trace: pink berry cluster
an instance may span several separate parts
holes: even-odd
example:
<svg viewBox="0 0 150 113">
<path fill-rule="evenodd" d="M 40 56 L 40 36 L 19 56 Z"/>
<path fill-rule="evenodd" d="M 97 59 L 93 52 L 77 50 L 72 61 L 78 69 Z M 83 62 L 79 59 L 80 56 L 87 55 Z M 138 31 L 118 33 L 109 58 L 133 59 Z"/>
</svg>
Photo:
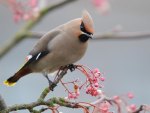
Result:
<svg viewBox="0 0 150 113">
<path fill-rule="evenodd" d="M 68 95 L 68 99 L 77 99 L 79 95 L 79 93 L 71 92 L 69 92 Z"/>
<path fill-rule="evenodd" d="M 108 0 L 92 0 L 93 5 L 95 6 L 98 11 L 100 11 L 100 13 L 104 15 L 108 13 L 110 9 L 110 5 Z"/>
<path fill-rule="evenodd" d="M 102 92 L 99 92 L 99 88 L 102 88 L 102 85 L 100 83 L 105 80 L 105 79 L 100 72 L 98 68 L 97 68 L 95 69 L 94 69 L 88 73 L 84 73 L 87 75 L 87 84 L 86 93 L 91 95 L 92 96 L 96 96 L 100 94 Z"/>
<path fill-rule="evenodd" d="M 92 70 L 91 69 L 87 67 L 82 65 L 83 66 L 78 66 L 78 68 L 77 69 L 81 71 L 86 77 L 86 82 L 85 83 L 80 86 L 82 86 L 86 85 L 86 94 L 90 94 L 92 96 L 97 96 L 101 94 L 101 90 L 98 89 L 103 87 L 102 86 L 100 83 L 105 80 L 105 79 L 100 72 L 98 68 L 96 68 Z"/>
<path fill-rule="evenodd" d="M 123 110 L 127 111 L 129 113 L 135 113 L 140 110 L 143 111 L 150 111 L 150 107 L 149 106 L 145 106 L 141 108 L 136 108 L 138 107 L 134 104 L 129 104 L 127 100 L 128 99 L 133 99 L 134 97 L 134 95 L 130 92 L 125 95 L 115 96 L 112 98 L 108 98 L 102 90 L 99 89 L 103 87 L 101 83 L 104 81 L 105 81 L 105 79 L 102 75 L 98 68 L 96 68 L 92 70 L 89 68 L 85 66 L 81 65 L 76 65 L 78 70 L 82 72 L 86 77 L 86 81 L 85 82 L 81 84 L 81 82 L 79 85 L 79 80 L 75 80 L 70 82 L 64 83 L 63 81 L 62 84 L 65 88 L 68 93 L 68 95 L 67 99 L 77 99 L 80 95 L 80 91 L 81 89 L 85 89 L 86 94 L 97 97 L 97 100 L 94 102 L 90 103 L 86 102 L 82 102 L 82 104 L 85 104 L 94 108 L 92 113 L 113 113 L 112 110 L 113 109 L 117 111 L 117 113 L 122 113 Z M 66 84 L 73 84 L 74 88 L 73 89 L 75 90 L 71 91 L 66 87 Z"/>
<path fill-rule="evenodd" d="M 77 69 L 82 72 L 85 76 L 86 77 L 86 81 L 85 82 L 81 84 L 81 81 L 79 85 L 79 80 L 75 80 L 70 82 L 67 82 L 65 83 L 61 81 L 61 82 L 65 89 L 68 93 L 68 97 L 66 98 L 71 99 L 77 99 L 80 95 L 80 91 L 81 89 L 85 89 L 86 94 L 88 94 L 92 96 L 97 96 L 102 94 L 102 91 L 99 89 L 103 87 L 102 86 L 100 83 L 104 81 L 105 79 L 100 72 L 98 68 L 96 68 L 92 70 L 89 68 L 85 66 L 81 65 L 77 65 Z M 74 88 L 73 89 L 75 90 L 71 91 L 69 90 L 66 85 L 70 85 L 68 84 L 73 84 Z"/>
</svg>

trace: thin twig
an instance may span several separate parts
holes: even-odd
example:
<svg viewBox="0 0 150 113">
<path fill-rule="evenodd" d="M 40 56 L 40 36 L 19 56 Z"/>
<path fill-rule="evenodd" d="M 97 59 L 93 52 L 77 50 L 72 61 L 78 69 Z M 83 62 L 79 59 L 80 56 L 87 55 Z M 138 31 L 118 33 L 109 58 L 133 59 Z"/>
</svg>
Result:
<svg viewBox="0 0 150 113">
<path fill-rule="evenodd" d="M 94 37 L 95 40 L 101 40 L 99 39 L 103 40 L 101 39 L 108 40 L 106 39 L 112 40 L 110 39 L 114 40 L 115 39 L 120 40 L 124 39 L 125 40 L 134 39 L 132 40 L 139 39 L 143 39 L 150 38 L 150 32 L 149 31 L 147 32 L 142 32 L 138 31 L 140 32 L 111 32 L 100 34 L 96 34 Z"/>
<path fill-rule="evenodd" d="M 143 105 L 142 105 L 134 112 L 132 113 L 141 113 L 139 112 L 143 111 Z"/>
</svg>

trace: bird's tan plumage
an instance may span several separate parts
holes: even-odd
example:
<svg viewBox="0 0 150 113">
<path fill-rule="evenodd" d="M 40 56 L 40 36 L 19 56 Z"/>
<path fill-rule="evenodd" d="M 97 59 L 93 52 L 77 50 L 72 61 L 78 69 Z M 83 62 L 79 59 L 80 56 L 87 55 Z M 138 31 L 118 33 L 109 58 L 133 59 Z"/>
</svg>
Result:
<svg viewBox="0 0 150 113">
<path fill-rule="evenodd" d="M 82 20 L 83 22 L 87 31 L 93 34 L 94 33 L 93 22 L 91 15 L 85 10 L 83 11 Z"/>
<path fill-rule="evenodd" d="M 93 21 L 90 15 L 87 11 L 84 11 L 82 15 L 82 18 L 78 18 L 70 21 L 53 29 L 47 33 L 37 41 L 37 42 L 33 48 L 29 53 L 30 56 L 32 56 L 26 64 L 17 72 L 20 76 L 17 78 L 16 79 L 15 75 L 10 78 L 6 81 L 5 82 L 6 85 L 10 85 L 12 82 L 12 84 L 28 73 L 23 73 L 24 69 L 27 68 L 30 70 L 30 73 L 34 72 L 38 72 L 51 73 L 57 70 L 62 66 L 66 66 L 67 65 L 72 64 L 81 59 L 85 53 L 88 45 L 88 41 L 87 41 L 90 35 L 83 31 L 91 32 L 89 33 L 93 34 L 94 31 L 93 26 Z M 81 23 L 83 23 L 85 27 L 84 31 L 81 30 Z M 78 40 L 80 39 L 78 38 L 84 38 L 82 39 Z"/>
</svg>

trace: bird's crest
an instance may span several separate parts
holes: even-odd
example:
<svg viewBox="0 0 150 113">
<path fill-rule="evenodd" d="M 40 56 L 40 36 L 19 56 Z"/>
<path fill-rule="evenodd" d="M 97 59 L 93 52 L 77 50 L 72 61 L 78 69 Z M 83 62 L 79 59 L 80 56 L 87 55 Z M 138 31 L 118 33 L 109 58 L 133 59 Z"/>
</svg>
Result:
<svg viewBox="0 0 150 113">
<path fill-rule="evenodd" d="M 85 29 L 89 32 L 93 34 L 94 33 L 93 20 L 91 16 L 88 12 L 89 11 L 84 10 L 82 14 L 82 22 L 84 23 Z"/>
</svg>

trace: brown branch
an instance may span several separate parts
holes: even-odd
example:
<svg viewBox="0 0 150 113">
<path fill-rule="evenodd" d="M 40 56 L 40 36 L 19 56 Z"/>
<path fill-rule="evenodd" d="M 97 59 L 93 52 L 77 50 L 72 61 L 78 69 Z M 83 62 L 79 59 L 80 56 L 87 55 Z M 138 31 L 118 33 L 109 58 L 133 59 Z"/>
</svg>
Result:
<svg viewBox="0 0 150 113">
<path fill-rule="evenodd" d="M 132 113 L 141 113 L 139 112 L 143 111 L 143 105 L 142 105 L 134 112 Z"/>
<path fill-rule="evenodd" d="M 22 110 L 27 109 L 30 111 L 28 112 L 36 113 L 40 113 L 46 110 L 47 109 L 41 109 L 38 111 L 39 110 L 34 110 L 34 106 L 35 107 L 39 106 L 44 105 L 48 107 L 54 107 L 55 105 L 56 104 L 60 106 L 62 106 L 70 108 L 81 108 L 85 110 L 86 107 L 83 105 L 81 105 L 77 103 L 68 101 L 62 98 L 52 98 L 45 101 L 46 100 L 44 100 L 46 96 L 47 96 L 49 92 L 55 88 L 59 82 L 64 76 L 67 72 L 69 68 L 68 66 L 64 66 L 66 67 L 61 67 L 56 76 L 57 76 L 55 80 L 53 82 L 53 84 L 52 84 L 42 92 L 39 98 L 40 99 L 36 99 L 38 100 L 29 104 L 24 104 L 14 105 L 10 107 L 7 107 L 6 109 L 6 107 L 0 110 L 0 113 L 8 113 L 12 111 Z"/>
<path fill-rule="evenodd" d="M 94 38 L 92 39 L 97 40 L 105 40 L 109 39 L 110 41 L 110 39 L 114 40 L 115 39 L 120 40 L 124 39 L 125 40 L 134 39 L 132 40 L 139 39 L 143 39 L 150 38 L 150 32 L 108 32 L 106 33 L 102 33 L 100 34 L 98 33 L 93 36 Z M 31 38 L 37 38 L 38 39 L 42 37 L 46 32 L 28 32 L 26 35 Z"/>
<path fill-rule="evenodd" d="M 0 111 L 6 109 L 7 107 L 5 102 L 4 101 L 4 100 L 0 94 Z"/>
<path fill-rule="evenodd" d="M 115 39 L 119 40 L 124 39 L 124 40 L 128 39 L 126 40 L 130 39 L 134 39 L 132 40 L 139 39 L 143 39 L 150 38 L 150 32 L 107 32 L 109 33 L 98 34 L 97 33 L 94 37 L 95 40 L 104 39 L 105 40 L 110 39 L 114 40 Z"/>
<path fill-rule="evenodd" d="M 39 101 L 39 100 L 35 102 L 33 102 L 29 104 L 25 104 L 15 105 L 7 108 L 7 109 L 0 111 L 2 113 L 8 113 L 12 111 L 22 110 L 27 109 L 30 111 L 34 111 L 34 113 L 36 112 L 40 112 L 40 113 L 45 110 L 43 110 L 43 109 L 39 111 L 35 110 L 33 110 L 33 108 L 39 106 L 44 105 L 48 107 L 54 107 L 55 105 L 53 104 L 57 104 L 57 105 L 66 107 L 71 108 L 79 108 L 81 107 L 77 104 L 79 103 L 71 102 L 67 101 L 62 98 L 52 98 L 50 99 L 46 100 L 48 101 Z"/>
<path fill-rule="evenodd" d="M 66 0 L 62 1 L 56 4 L 50 5 L 49 6 L 44 8 L 40 11 L 39 10 L 39 15 L 36 19 L 32 20 L 29 20 L 21 30 L 16 33 L 16 35 L 12 38 L 11 38 L 0 47 L 0 58 L 1 58 L 15 46 L 20 42 L 26 38 L 27 38 L 27 32 L 33 28 L 36 24 L 40 22 L 41 18 L 42 20 L 44 16 L 45 18 L 45 15 L 54 10 L 68 4 L 69 3 L 74 2 L 72 1 L 77 1 L 75 0 Z"/>
<path fill-rule="evenodd" d="M 68 66 L 64 66 L 66 67 L 62 67 L 61 70 L 60 69 L 57 75 L 57 78 L 53 81 L 53 85 L 52 83 L 48 88 L 45 88 L 45 89 L 42 93 L 39 98 L 36 102 L 33 102 L 29 104 L 24 104 L 16 105 L 9 107 L 6 108 L 5 105 L 4 107 L 0 109 L 0 113 L 8 113 L 12 111 L 23 110 L 23 109 L 27 109 L 31 112 L 35 113 L 39 113 L 45 110 L 42 109 L 40 111 L 34 110 L 33 109 L 34 107 L 42 105 L 46 105 L 48 107 L 53 107 L 55 103 L 56 104 L 59 104 L 57 105 L 73 108 L 79 108 L 79 106 L 77 106 L 77 103 L 74 103 L 63 100 L 65 99 L 59 98 L 53 98 L 46 101 L 44 101 L 45 98 L 50 91 L 54 89 L 59 82 L 67 72 L 68 68 Z M 1 100 L 0 102 L 2 102 Z M 4 105 L 4 103 L 2 104 Z"/>
<path fill-rule="evenodd" d="M 132 113 L 139 113 L 143 111 L 145 112 L 143 113 L 147 112 L 150 112 L 150 106 L 148 105 L 142 105 L 134 112 Z"/>
</svg>

